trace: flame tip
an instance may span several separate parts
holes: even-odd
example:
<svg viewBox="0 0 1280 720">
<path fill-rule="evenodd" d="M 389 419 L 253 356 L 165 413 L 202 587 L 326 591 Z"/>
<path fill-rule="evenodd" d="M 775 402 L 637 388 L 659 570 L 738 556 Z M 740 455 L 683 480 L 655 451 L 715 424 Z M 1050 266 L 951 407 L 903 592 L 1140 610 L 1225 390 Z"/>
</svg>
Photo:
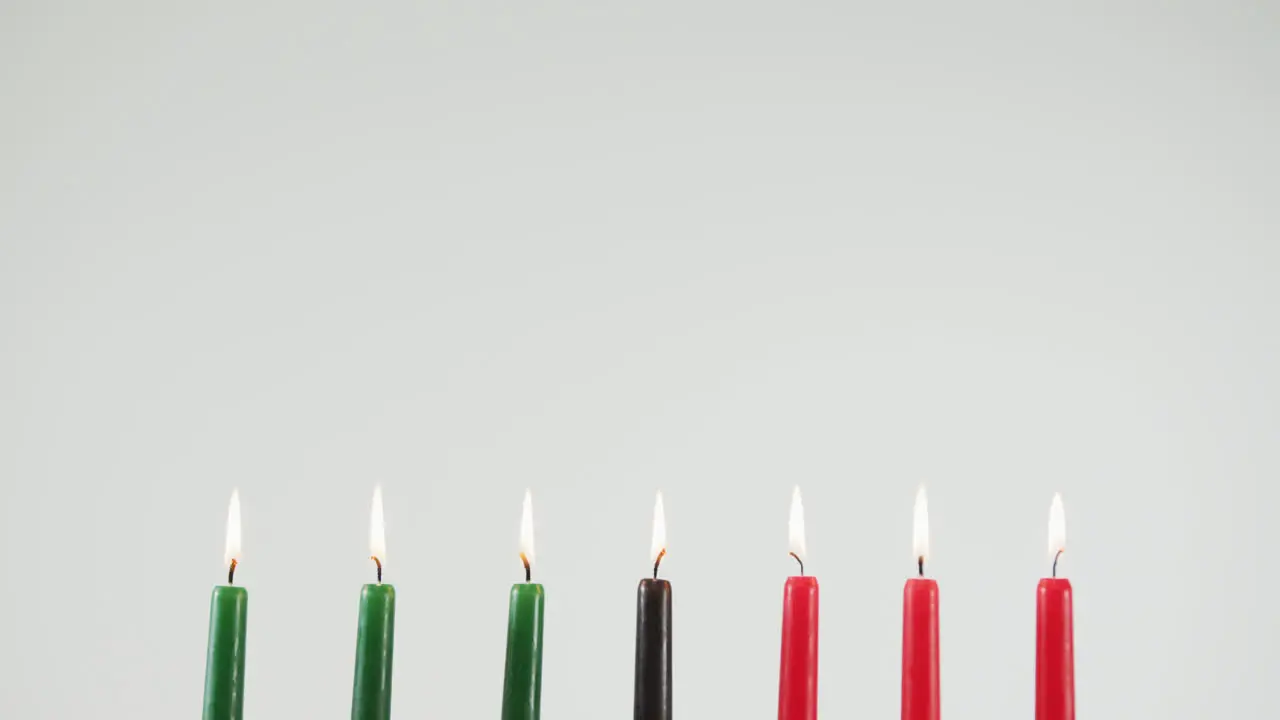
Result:
<svg viewBox="0 0 1280 720">
<path fill-rule="evenodd" d="M 241 513 L 238 488 L 234 488 L 228 505 L 224 550 L 223 565 L 233 567 L 242 554 L 241 549 Z"/>
<path fill-rule="evenodd" d="M 522 504 L 520 527 L 520 540 L 519 544 L 521 558 L 526 567 L 526 575 L 534 559 L 534 533 L 531 494 L 531 489 L 527 489 Z"/>
<path fill-rule="evenodd" d="M 662 493 L 660 489 L 656 494 L 653 513 L 650 558 L 654 565 L 656 571 L 658 565 L 665 554 L 667 541 L 665 519 L 665 512 Z"/>
<path fill-rule="evenodd" d="M 1057 568 L 1057 556 L 1065 552 L 1066 540 L 1065 511 L 1060 493 L 1055 493 L 1053 501 L 1050 508 L 1048 526 L 1048 545 L 1049 553 L 1054 564 L 1055 576 Z"/>
<path fill-rule="evenodd" d="M 918 565 L 922 568 L 924 561 L 928 558 L 930 550 L 930 539 L 927 494 L 922 483 L 916 495 L 913 512 L 913 523 L 912 534 L 913 556 L 917 561 Z"/>
<path fill-rule="evenodd" d="M 795 485 L 793 492 L 788 524 L 790 554 L 794 556 L 802 565 L 807 553 L 807 548 L 805 528 L 804 508 L 799 486 Z"/>
</svg>

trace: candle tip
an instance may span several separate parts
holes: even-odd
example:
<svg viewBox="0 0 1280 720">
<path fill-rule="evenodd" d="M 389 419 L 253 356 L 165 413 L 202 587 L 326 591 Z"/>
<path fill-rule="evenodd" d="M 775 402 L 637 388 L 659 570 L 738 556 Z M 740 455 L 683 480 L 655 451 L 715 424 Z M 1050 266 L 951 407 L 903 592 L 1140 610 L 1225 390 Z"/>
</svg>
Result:
<svg viewBox="0 0 1280 720">
<path fill-rule="evenodd" d="M 799 556 L 794 552 L 790 552 L 789 556 L 796 560 L 799 566 L 799 573 L 802 578 L 805 574 L 804 563 L 800 556 Z"/>
</svg>

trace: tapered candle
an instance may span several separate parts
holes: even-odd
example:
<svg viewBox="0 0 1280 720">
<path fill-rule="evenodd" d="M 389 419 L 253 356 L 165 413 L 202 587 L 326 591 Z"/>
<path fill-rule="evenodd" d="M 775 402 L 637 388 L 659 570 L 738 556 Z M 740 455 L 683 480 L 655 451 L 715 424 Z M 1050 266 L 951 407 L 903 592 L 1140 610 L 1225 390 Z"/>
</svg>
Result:
<svg viewBox="0 0 1280 720">
<path fill-rule="evenodd" d="M 520 541 L 520 557 L 524 568 L 525 582 L 513 585 L 510 596 L 502 714 L 502 720 L 538 720 L 540 712 L 544 603 L 545 599 L 543 585 L 531 583 L 532 567 L 534 563 L 534 543 L 531 495 L 526 491 L 522 513 Z"/>
<path fill-rule="evenodd" d="M 803 507 L 798 486 L 793 493 L 789 521 L 790 555 L 799 565 L 799 575 L 787 579 L 784 589 L 778 716 L 779 720 L 816 720 L 817 713 L 819 590 L 816 578 L 805 575 L 806 550 Z"/>
<path fill-rule="evenodd" d="M 359 608 L 351 720 L 389 720 L 391 713 L 393 649 L 396 593 L 393 586 L 382 582 L 386 557 L 384 514 L 381 489 L 379 485 L 374 491 L 370 521 L 370 546 L 371 558 L 376 568 L 376 583 L 363 585 Z"/>
<path fill-rule="evenodd" d="M 654 508 L 653 531 L 650 555 L 654 577 L 641 579 L 637 593 L 636 652 L 635 659 L 634 720 L 672 720 L 672 596 L 671 585 L 667 580 L 658 578 L 660 564 L 666 553 L 665 521 L 661 493 L 658 493 Z"/>
<path fill-rule="evenodd" d="M 1060 559 L 1065 550 L 1065 521 L 1063 505 L 1060 495 L 1055 494 L 1050 510 L 1048 547 L 1051 564 L 1051 577 L 1040 580 L 1037 591 L 1036 668 L 1036 720 L 1074 720 L 1075 714 L 1072 587 L 1067 579 L 1058 577 Z"/>
<path fill-rule="evenodd" d="M 237 490 L 232 493 L 228 513 L 224 557 L 224 565 L 228 568 L 227 585 L 214 587 L 211 602 L 202 720 L 240 720 L 243 716 L 246 630 L 247 626 L 247 593 L 244 588 L 234 586 L 234 574 L 240 559 L 241 527 L 239 495 Z"/>
<path fill-rule="evenodd" d="M 917 494 L 913 523 L 913 549 L 918 577 L 906 580 L 903 601 L 902 677 L 901 720 L 940 720 L 940 710 L 938 588 L 935 580 L 924 578 L 924 569 L 929 550 L 929 536 L 926 491 L 922 487 Z"/>
</svg>

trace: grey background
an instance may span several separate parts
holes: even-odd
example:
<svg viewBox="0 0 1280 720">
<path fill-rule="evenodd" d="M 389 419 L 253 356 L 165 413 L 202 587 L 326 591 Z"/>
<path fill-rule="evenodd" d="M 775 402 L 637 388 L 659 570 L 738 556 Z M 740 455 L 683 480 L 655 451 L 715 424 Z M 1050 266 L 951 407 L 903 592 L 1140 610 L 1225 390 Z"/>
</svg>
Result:
<svg viewBox="0 0 1280 720">
<path fill-rule="evenodd" d="M 1280 98 L 1280 10 L 1275 3 L 1028 3 L 468 2 L 286 3 L 2 2 L 0 8 L 0 470 L 3 479 L 0 716 L 188 718 L 199 713 L 209 588 L 220 580 L 226 499 L 237 485 L 244 500 L 245 558 L 240 577 L 251 593 L 247 711 L 252 718 L 340 718 L 348 715 L 358 586 L 371 578 L 366 523 L 373 484 L 385 485 L 391 581 L 399 587 L 395 703 L 398 718 L 493 718 L 499 712 L 507 588 L 521 575 L 515 549 L 522 492 L 534 488 L 540 578 L 548 590 L 543 717 L 554 720 L 629 716 L 635 583 L 645 572 L 653 491 L 665 491 L 676 602 L 676 698 L 682 718 L 773 717 L 789 490 L 799 483 L 807 500 L 811 569 L 823 582 L 821 711 L 828 718 L 891 718 L 898 712 L 901 581 L 910 574 L 911 500 L 919 483 L 930 489 L 935 575 L 943 594 L 943 708 L 949 718 L 1030 718 L 1033 711 L 1033 590 L 1045 567 L 1045 525 L 1052 492 L 1064 493 L 1071 551 L 1063 566 L 1076 585 L 1078 703 L 1082 718 L 1275 717 L 1277 663 L 1273 534 L 1263 531 L 1276 503 L 1280 294 L 1276 291 Z"/>
</svg>

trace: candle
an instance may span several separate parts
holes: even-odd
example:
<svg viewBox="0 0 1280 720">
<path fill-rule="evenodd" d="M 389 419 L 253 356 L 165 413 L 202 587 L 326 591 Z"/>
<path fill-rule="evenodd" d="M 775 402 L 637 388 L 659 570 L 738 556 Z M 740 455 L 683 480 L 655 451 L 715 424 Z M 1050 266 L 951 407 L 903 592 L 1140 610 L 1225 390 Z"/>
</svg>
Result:
<svg viewBox="0 0 1280 720">
<path fill-rule="evenodd" d="M 789 520 L 790 554 L 799 565 L 800 575 L 787 578 L 784 589 L 778 716 L 779 720 L 816 720 L 817 710 L 819 590 L 816 578 L 805 575 L 804 560 L 806 556 L 803 506 L 798 486 L 793 493 Z"/>
<path fill-rule="evenodd" d="M 370 519 L 370 545 L 371 559 L 376 565 L 376 583 L 363 585 L 360 599 L 351 716 L 353 720 L 389 720 L 391 712 L 392 670 L 396 589 L 391 585 L 382 583 L 386 551 L 384 518 L 381 488 L 375 486 Z"/>
<path fill-rule="evenodd" d="M 650 560 L 653 564 L 653 577 L 640 580 L 637 593 L 637 606 L 634 705 L 634 720 L 670 720 L 672 716 L 672 659 L 671 652 L 672 594 L 670 582 L 657 577 L 661 561 L 666 554 L 665 523 L 661 492 L 655 502 Z"/>
<path fill-rule="evenodd" d="M 245 653 L 247 618 L 247 593 L 244 588 L 233 586 L 234 574 L 240 558 L 241 528 L 238 490 L 233 490 L 227 517 L 224 564 L 228 569 L 228 585 L 215 587 L 212 593 L 207 651 L 203 712 L 203 720 L 240 720 L 243 716 Z"/>
<path fill-rule="evenodd" d="M 1050 510 L 1048 551 L 1052 564 L 1051 577 L 1042 579 L 1037 588 L 1036 674 L 1036 720 L 1074 720 L 1074 675 L 1072 609 L 1072 587 L 1067 579 L 1057 577 L 1059 560 L 1065 549 L 1065 522 L 1063 505 L 1060 495 L 1055 494 Z"/>
<path fill-rule="evenodd" d="M 502 716 L 502 720 L 539 720 L 540 700 L 544 596 L 543 585 L 531 583 L 531 570 L 534 560 L 534 546 L 531 495 L 527 491 L 523 503 L 520 540 L 520 556 L 525 572 L 525 582 L 513 585 L 510 595 Z"/>
<path fill-rule="evenodd" d="M 918 492 L 915 505 L 913 527 L 913 551 L 919 577 L 907 579 L 903 595 L 902 678 L 901 720 L 940 720 L 938 587 L 934 580 L 924 578 L 924 566 L 928 553 L 929 539 L 926 491 L 922 487 Z"/>
</svg>

